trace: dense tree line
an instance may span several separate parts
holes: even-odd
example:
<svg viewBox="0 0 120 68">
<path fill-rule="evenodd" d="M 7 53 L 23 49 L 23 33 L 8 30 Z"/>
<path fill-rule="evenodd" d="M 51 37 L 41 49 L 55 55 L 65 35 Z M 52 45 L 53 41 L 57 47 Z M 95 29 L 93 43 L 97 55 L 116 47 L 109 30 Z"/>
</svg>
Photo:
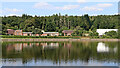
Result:
<svg viewBox="0 0 120 68">
<path fill-rule="evenodd" d="M 114 29 L 118 28 L 118 16 L 120 15 L 104 15 L 92 16 L 88 16 L 88 14 L 86 14 L 82 16 L 68 16 L 67 14 L 65 15 L 61 15 L 60 13 L 58 14 L 54 14 L 51 16 L 33 16 L 35 17 L 25 14 L 24 14 L 21 16 L 11 16 L 5 17 L 7 16 L 2 17 L 2 34 L 6 34 L 6 32 L 8 28 L 13 29 L 21 29 L 26 32 L 31 32 L 36 33 L 34 32 L 38 33 L 41 31 L 39 30 L 52 31 L 56 31 L 61 33 L 63 29 L 64 30 L 70 30 L 79 31 L 75 33 L 78 35 L 81 35 L 81 33 L 89 31 L 90 33 L 90 31 L 95 32 L 97 28 L 98 29 Z M 37 31 L 39 32 L 36 32 Z M 81 31 L 83 32 L 80 32 Z"/>
</svg>

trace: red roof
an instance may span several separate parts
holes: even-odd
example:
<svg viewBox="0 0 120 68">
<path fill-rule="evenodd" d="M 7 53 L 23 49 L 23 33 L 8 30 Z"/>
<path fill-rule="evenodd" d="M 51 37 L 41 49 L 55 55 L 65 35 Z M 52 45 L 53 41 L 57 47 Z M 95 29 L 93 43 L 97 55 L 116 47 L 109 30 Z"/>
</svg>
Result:
<svg viewBox="0 0 120 68">
<path fill-rule="evenodd" d="M 14 30 L 12 29 L 7 29 L 9 35 L 10 34 L 14 34 Z"/>
</svg>

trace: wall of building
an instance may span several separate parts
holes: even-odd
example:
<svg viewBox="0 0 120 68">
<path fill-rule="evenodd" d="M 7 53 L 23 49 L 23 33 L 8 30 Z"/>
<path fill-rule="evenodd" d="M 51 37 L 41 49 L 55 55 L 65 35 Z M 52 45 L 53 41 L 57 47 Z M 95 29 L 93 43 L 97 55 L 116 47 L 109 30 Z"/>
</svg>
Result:
<svg viewBox="0 0 120 68">
<path fill-rule="evenodd" d="M 46 34 L 42 34 L 41 36 L 59 36 L 59 33 L 44 33 Z"/>
<path fill-rule="evenodd" d="M 47 34 L 43 34 L 40 36 L 47 36 Z"/>
<path fill-rule="evenodd" d="M 14 35 L 22 35 L 22 30 L 15 30 Z"/>
<path fill-rule="evenodd" d="M 99 34 L 100 35 L 104 35 L 106 33 L 104 32 L 114 31 L 118 31 L 118 29 L 97 29 L 96 33 L 97 31 Z"/>
<path fill-rule="evenodd" d="M 24 36 L 29 36 L 26 34 L 26 33 L 22 35 Z"/>
</svg>

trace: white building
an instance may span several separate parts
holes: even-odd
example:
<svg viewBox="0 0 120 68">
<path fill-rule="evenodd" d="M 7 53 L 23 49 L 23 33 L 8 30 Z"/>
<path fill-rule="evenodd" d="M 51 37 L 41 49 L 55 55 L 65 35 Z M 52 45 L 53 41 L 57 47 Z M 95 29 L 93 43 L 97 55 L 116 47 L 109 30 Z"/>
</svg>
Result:
<svg viewBox="0 0 120 68">
<path fill-rule="evenodd" d="M 117 33 L 118 29 L 97 29 L 96 33 L 97 31 L 99 34 L 100 35 L 104 35 L 106 31 L 107 32 L 112 31 L 116 31 Z"/>
<path fill-rule="evenodd" d="M 42 32 L 44 33 L 40 36 L 59 36 L 59 33 L 57 32 Z"/>
</svg>

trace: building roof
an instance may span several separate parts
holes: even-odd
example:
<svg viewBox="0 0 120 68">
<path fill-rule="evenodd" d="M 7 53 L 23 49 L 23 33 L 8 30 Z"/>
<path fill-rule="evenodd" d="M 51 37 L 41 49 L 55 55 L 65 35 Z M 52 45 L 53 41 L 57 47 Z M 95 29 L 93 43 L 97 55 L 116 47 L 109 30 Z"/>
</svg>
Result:
<svg viewBox="0 0 120 68">
<path fill-rule="evenodd" d="M 97 31 L 99 34 L 100 35 L 104 35 L 105 32 L 114 31 L 118 31 L 118 29 L 97 29 L 96 33 Z"/>
<path fill-rule="evenodd" d="M 14 30 L 17 31 L 23 31 L 21 30 Z"/>
<path fill-rule="evenodd" d="M 62 33 L 73 33 L 73 30 L 63 30 Z"/>
<path fill-rule="evenodd" d="M 9 30 L 14 30 L 12 29 L 6 29 Z"/>
<path fill-rule="evenodd" d="M 57 33 L 59 32 L 43 32 L 43 34 L 52 34 Z"/>
<path fill-rule="evenodd" d="M 7 29 L 9 35 L 10 34 L 14 34 L 14 30 L 12 29 Z"/>
<path fill-rule="evenodd" d="M 18 30 L 8 29 L 7 28 L 8 34 L 14 34 L 16 32 L 22 32 L 22 30 Z"/>
<path fill-rule="evenodd" d="M 22 33 L 28 34 L 32 34 L 32 32 L 24 32 Z"/>
<path fill-rule="evenodd" d="M 13 30 L 16 32 L 22 32 L 22 30 Z"/>
</svg>

